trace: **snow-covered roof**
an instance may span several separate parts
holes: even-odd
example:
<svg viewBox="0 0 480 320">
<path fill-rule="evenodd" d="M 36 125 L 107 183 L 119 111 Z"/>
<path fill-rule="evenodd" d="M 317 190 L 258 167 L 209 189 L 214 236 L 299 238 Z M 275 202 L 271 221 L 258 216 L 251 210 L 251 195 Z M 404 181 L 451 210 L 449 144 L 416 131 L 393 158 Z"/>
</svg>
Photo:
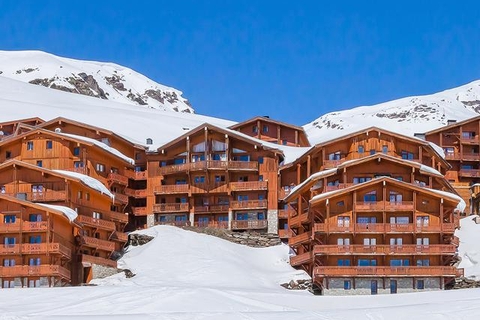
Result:
<svg viewBox="0 0 480 320">
<path fill-rule="evenodd" d="M 105 194 L 114 200 L 114 196 L 109 189 L 105 187 L 105 185 L 98 180 L 89 176 L 77 172 L 62 170 L 51 170 L 60 173 L 64 175 L 72 177 L 78 179 L 83 183 L 91 188 L 100 192 L 100 193 Z"/>
<path fill-rule="evenodd" d="M 118 150 L 109 146 L 104 143 L 94 139 L 77 135 L 65 133 L 55 133 L 57 134 L 73 138 L 79 140 L 84 141 L 90 144 L 93 144 L 120 158 L 129 163 L 133 165 L 135 164 L 135 160 L 125 155 Z"/>
<path fill-rule="evenodd" d="M 332 168 L 334 169 L 329 169 L 321 171 L 318 172 L 311 175 L 306 179 L 296 186 L 290 190 L 289 196 L 294 194 L 305 186 L 312 182 L 335 173 L 337 172 L 337 168 Z"/>
<path fill-rule="evenodd" d="M 64 206 L 54 205 L 42 203 L 36 203 L 41 206 L 42 206 L 62 212 L 64 216 L 70 220 L 70 221 L 74 221 L 77 217 L 78 215 L 76 211 L 68 207 Z"/>
</svg>

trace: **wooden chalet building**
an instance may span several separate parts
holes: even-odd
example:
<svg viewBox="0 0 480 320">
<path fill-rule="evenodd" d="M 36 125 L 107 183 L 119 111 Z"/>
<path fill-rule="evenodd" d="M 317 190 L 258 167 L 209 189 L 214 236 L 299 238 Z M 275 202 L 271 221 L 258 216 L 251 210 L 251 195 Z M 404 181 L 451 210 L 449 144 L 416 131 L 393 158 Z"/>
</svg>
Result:
<svg viewBox="0 0 480 320">
<path fill-rule="evenodd" d="M 446 160 L 452 165 L 446 174 L 446 178 L 450 181 L 456 190 L 462 197 L 467 204 L 466 213 L 478 213 L 478 205 L 473 211 L 471 208 L 472 202 L 479 202 L 474 199 L 478 194 L 472 194 L 471 186 L 480 182 L 480 115 L 460 122 L 452 121 L 448 121 L 448 125 L 425 133 L 423 138 L 441 147 L 444 151 Z"/>
<path fill-rule="evenodd" d="M 0 258 L 2 262 L 0 269 L 0 280 L 2 288 L 53 286 L 61 286 L 72 283 L 72 253 L 74 249 L 74 235 L 72 230 L 78 227 L 71 219 L 76 213 L 69 208 L 56 206 L 46 206 L 6 195 L 0 193 L 0 240 L 2 244 L 0 248 Z"/>
<path fill-rule="evenodd" d="M 257 138 L 257 139 L 276 144 L 297 147 L 309 147 L 310 145 L 309 141 L 302 127 L 274 120 L 267 116 L 262 117 L 256 117 L 234 125 L 229 128 L 238 131 L 249 136 Z"/>
<path fill-rule="evenodd" d="M 141 223 L 170 224 L 179 225 L 210 226 L 235 230 L 261 230 L 277 233 L 277 188 L 279 159 L 282 155 L 280 151 L 264 145 L 261 141 L 231 130 L 217 127 L 209 124 L 203 124 L 158 149 L 157 154 L 148 154 L 148 192 L 146 212 L 153 212 L 153 216 L 146 217 Z"/>
</svg>

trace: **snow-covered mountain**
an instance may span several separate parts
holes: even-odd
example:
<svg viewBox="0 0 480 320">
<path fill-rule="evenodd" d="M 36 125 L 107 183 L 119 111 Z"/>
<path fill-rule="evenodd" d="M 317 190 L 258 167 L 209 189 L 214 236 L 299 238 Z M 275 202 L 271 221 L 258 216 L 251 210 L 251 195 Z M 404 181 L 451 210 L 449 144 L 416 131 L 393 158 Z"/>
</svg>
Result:
<svg viewBox="0 0 480 320">
<path fill-rule="evenodd" d="M 60 57 L 40 51 L 0 51 L 0 76 L 64 91 L 73 93 L 77 93 L 102 99 L 151 108 L 193 113 L 195 111 L 179 90 L 160 84 L 131 69 L 112 63 L 106 63 L 90 61 L 83 61 Z"/>
<path fill-rule="evenodd" d="M 447 124 L 447 120 L 463 120 L 480 114 L 480 81 L 475 81 L 468 84 L 441 92 L 429 95 L 408 97 L 371 106 L 363 106 L 341 111 L 328 113 L 305 125 L 304 128 L 311 142 L 316 143 L 332 139 L 367 127 L 375 126 L 412 136 L 415 132 L 425 132 Z"/>
</svg>

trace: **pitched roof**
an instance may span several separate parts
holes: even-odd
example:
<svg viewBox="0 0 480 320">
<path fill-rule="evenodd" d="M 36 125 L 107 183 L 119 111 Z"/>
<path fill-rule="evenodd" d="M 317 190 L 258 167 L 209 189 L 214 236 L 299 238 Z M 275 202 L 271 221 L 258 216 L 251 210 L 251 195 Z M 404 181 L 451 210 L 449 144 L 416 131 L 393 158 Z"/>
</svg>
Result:
<svg viewBox="0 0 480 320">
<path fill-rule="evenodd" d="M 262 121 L 272 123 L 286 127 L 288 127 L 298 131 L 305 132 L 304 131 L 303 127 L 302 127 L 287 123 L 272 119 L 268 117 L 256 116 L 256 117 L 240 122 L 229 127 L 231 129 L 236 129 L 243 126 L 253 122 L 255 122 L 259 120 Z"/>
<path fill-rule="evenodd" d="M 476 116 L 462 121 L 457 122 L 444 126 L 438 128 L 424 133 L 426 135 L 428 135 L 444 131 L 448 130 L 452 128 L 458 127 L 471 122 L 480 121 L 480 116 Z"/>
</svg>

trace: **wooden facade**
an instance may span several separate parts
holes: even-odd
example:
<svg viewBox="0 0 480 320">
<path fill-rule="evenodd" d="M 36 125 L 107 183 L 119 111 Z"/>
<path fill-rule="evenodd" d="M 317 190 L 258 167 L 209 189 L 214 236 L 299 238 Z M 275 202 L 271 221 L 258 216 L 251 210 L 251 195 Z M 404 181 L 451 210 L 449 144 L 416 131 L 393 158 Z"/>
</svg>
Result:
<svg viewBox="0 0 480 320">
<path fill-rule="evenodd" d="M 459 122 L 449 121 L 448 125 L 435 130 L 430 131 L 424 134 L 426 140 L 435 143 L 443 149 L 447 160 L 451 165 L 451 167 L 446 174 L 446 177 L 452 184 L 467 204 L 466 212 L 478 214 L 478 207 L 472 206 L 472 192 L 470 187 L 475 184 L 480 182 L 480 117 L 475 117 Z"/>
<path fill-rule="evenodd" d="M 154 212 L 156 224 L 189 225 L 203 227 L 207 226 L 237 230 L 269 230 L 268 221 L 269 212 L 277 210 L 277 183 L 279 151 L 265 147 L 258 141 L 239 135 L 232 131 L 205 124 L 159 148 L 157 153 L 148 155 L 148 184 L 146 209 L 136 215 L 141 216 L 145 213 Z M 276 222 L 270 228 L 276 226 Z"/>
<path fill-rule="evenodd" d="M 295 126 L 290 124 L 271 119 L 268 117 L 256 117 L 232 126 L 230 128 L 257 139 L 276 144 L 297 147 L 309 147 L 310 145 L 307 137 L 302 127 Z"/>
</svg>

